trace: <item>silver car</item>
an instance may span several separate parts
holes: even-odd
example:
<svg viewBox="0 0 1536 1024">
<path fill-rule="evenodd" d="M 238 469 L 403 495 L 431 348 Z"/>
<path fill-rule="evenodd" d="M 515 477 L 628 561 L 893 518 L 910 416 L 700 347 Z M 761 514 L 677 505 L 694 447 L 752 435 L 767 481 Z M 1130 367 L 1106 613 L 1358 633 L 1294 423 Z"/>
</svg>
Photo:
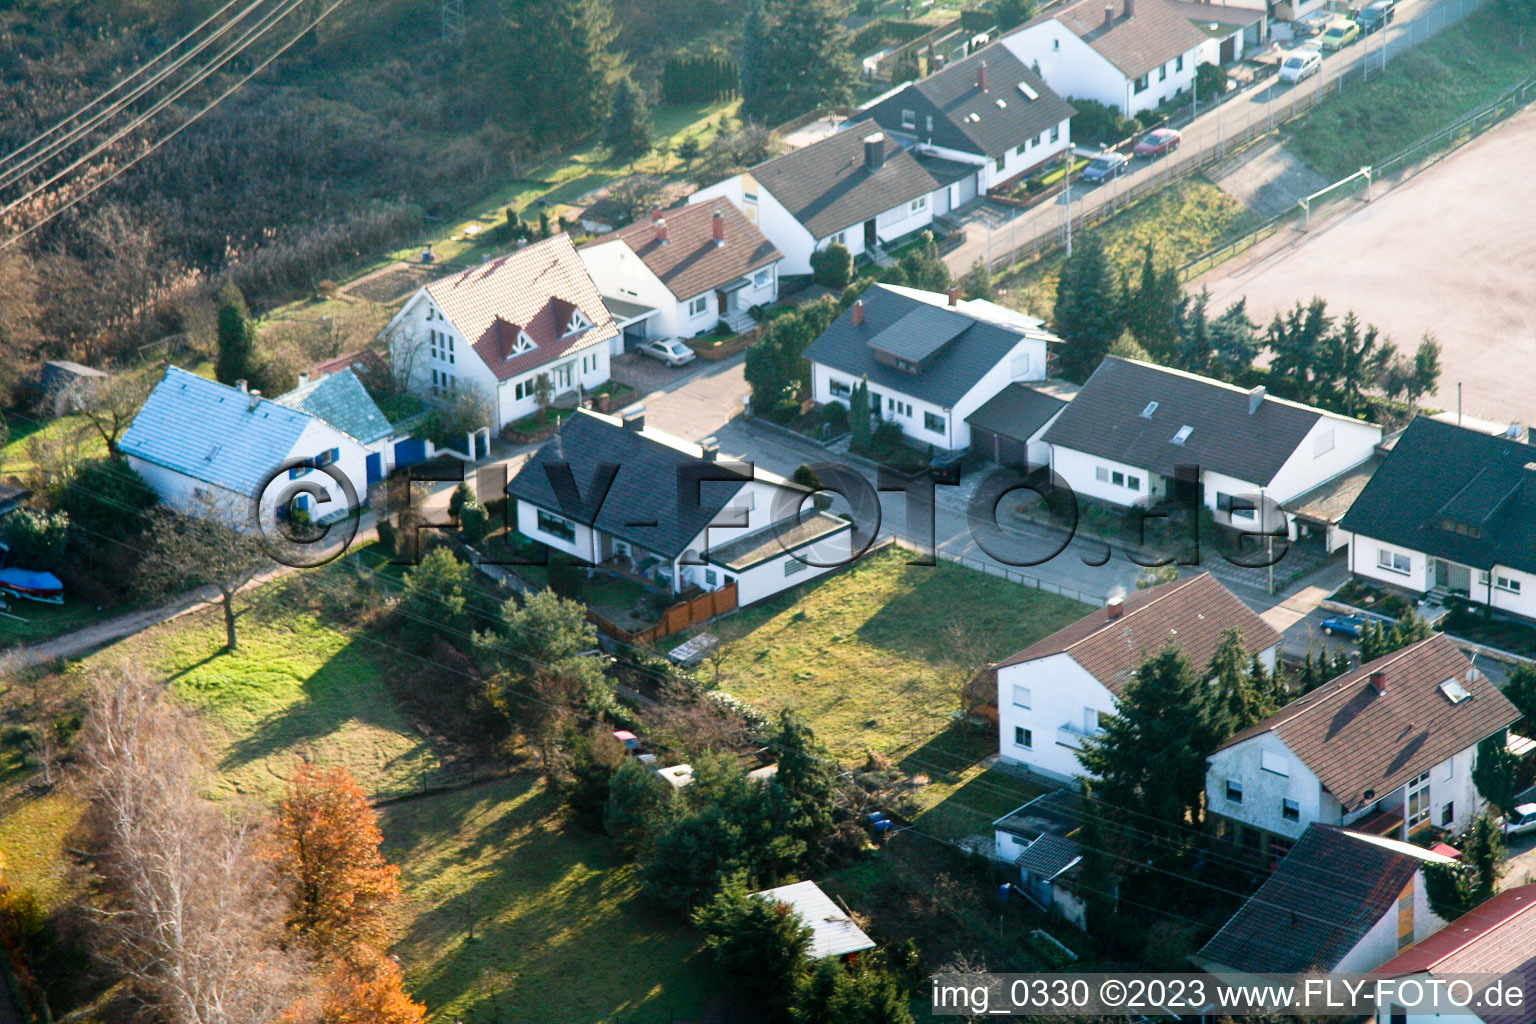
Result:
<svg viewBox="0 0 1536 1024">
<path fill-rule="evenodd" d="M 677 339 L 662 338 L 645 341 L 639 347 L 640 353 L 675 367 L 684 365 L 694 360 L 697 356 L 692 349 Z"/>
<path fill-rule="evenodd" d="M 1506 837 L 1536 831 L 1536 803 L 1528 803 L 1517 806 L 1509 813 L 1504 823 L 1504 830 Z"/>
<path fill-rule="evenodd" d="M 1279 77 L 1283 82 L 1294 83 L 1299 82 L 1319 72 L 1322 66 L 1322 56 L 1317 50 L 1308 48 L 1294 50 L 1284 59 L 1279 71 Z"/>
</svg>

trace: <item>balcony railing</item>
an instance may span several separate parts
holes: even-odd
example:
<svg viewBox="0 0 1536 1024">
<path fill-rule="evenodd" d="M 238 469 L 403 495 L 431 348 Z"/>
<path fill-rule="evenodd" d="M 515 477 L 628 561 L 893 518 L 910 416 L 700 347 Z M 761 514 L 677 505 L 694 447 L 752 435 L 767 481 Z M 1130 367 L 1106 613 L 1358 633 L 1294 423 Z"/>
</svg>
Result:
<svg viewBox="0 0 1536 1024">
<path fill-rule="evenodd" d="M 1057 744 L 1075 749 L 1082 749 L 1084 739 L 1097 735 L 1099 731 L 1097 730 L 1091 732 L 1074 723 L 1065 723 L 1057 729 Z"/>
</svg>

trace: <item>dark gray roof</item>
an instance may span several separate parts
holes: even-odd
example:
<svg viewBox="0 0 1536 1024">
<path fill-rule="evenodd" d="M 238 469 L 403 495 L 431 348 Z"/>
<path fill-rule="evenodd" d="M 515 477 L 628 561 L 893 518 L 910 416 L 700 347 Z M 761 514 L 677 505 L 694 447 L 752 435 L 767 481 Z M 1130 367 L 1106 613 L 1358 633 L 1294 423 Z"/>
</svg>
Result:
<svg viewBox="0 0 1536 1024">
<path fill-rule="evenodd" d="M 734 481 L 691 483 L 680 475 L 706 468 L 698 447 L 681 441 L 666 442 L 656 431 L 629 430 L 612 418 L 581 410 L 567 420 L 556 437 L 540 448 L 508 484 L 506 493 L 670 559 L 677 557 L 732 499 L 749 477 L 738 473 Z M 546 465 L 568 462 L 583 509 L 565 509 L 555 494 Z M 600 506 L 593 512 L 593 484 L 600 466 L 606 463 L 619 467 Z M 725 465 L 709 466 L 709 475 L 728 475 Z"/>
<path fill-rule="evenodd" d="M 940 186 L 944 186 L 976 174 L 979 169 L 978 165 L 959 162 L 920 153 L 913 153 L 914 158 L 919 165 L 929 172 Z"/>
<path fill-rule="evenodd" d="M 1070 398 L 1060 390 L 1048 385 L 1013 382 L 965 419 L 971 427 L 987 430 L 1016 441 L 1026 442 L 1069 403 Z"/>
<path fill-rule="evenodd" d="M 1047 833 L 1034 840 L 1020 855 L 1016 863 L 1018 868 L 1046 881 L 1051 881 L 1081 860 L 1081 848 L 1070 839 Z"/>
<path fill-rule="evenodd" d="M 942 307 L 919 303 L 866 341 L 875 350 L 915 364 L 924 364 L 973 324 L 972 319 Z"/>
<path fill-rule="evenodd" d="M 925 79 L 910 84 L 868 108 L 865 112 L 890 131 L 912 136 L 925 143 L 994 158 L 1068 120 L 1076 111 L 1034 72 L 1002 45 L 995 43 Z M 978 86 L 978 69 L 984 61 L 987 68 L 987 89 L 984 93 Z M 914 111 L 915 127 L 903 125 L 902 111 Z"/>
<path fill-rule="evenodd" d="M 1025 27 L 1053 19 L 1059 21 L 1128 77 L 1140 76 L 1199 46 L 1205 39 L 1187 17 L 1166 0 L 1138 0 L 1131 15 L 1125 13 L 1132 5 L 1125 0 L 1077 0 L 1046 9 Z M 1105 26 L 1105 6 L 1114 8 L 1112 22 Z"/>
<path fill-rule="evenodd" d="M 865 120 L 814 144 L 774 158 L 751 169 L 750 174 L 819 240 L 935 190 L 941 186 L 896 140 L 886 133 L 884 166 L 873 172 L 866 167 L 864 137 L 883 130 L 875 121 Z"/>
<path fill-rule="evenodd" d="M 863 294 L 865 313 L 863 325 L 854 326 L 851 306 L 809 346 L 806 358 L 857 379 L 867 376 L 870 386 L 906 394 L 950 409 L 1023 339 L 1022 335 L 949 309 L 936 309 L 931 304 L 876 283 Z M 928 309 L 968 321 L 968 325 L 935 355 L 920 373 L 909 373 L 879 362 L 871 342 L 916 310 Z"/>
<path fill-rule="evenodd" d="M 1536 469 L 1526 470 L 1527 463 L 1536 463 L 1536 449 L 1524 443 L 1420 416 L 1409 425 L 1341 522 L 1341 528 L 1381 541 L 1482 570 L 1491 569 L 1495 564 L 1526 572 L 1536 572 Z"/>
<path fill-rule="evenodd" d="M 1067 838 L 1081 826 L 1083 818 L 1083 803 L 1081 795 L 1075 790 L 1051 790 L 1039 796 L 994 822 L 994 828 L 1007 832 L 1027 841 L 1033 841 L 1045 833 Z"/>
<path fill-rule="evenodd" d="M 1266 487 L 1323 414 L 1298 404 L 1266 396 L 1250 414 L 1251 394 L 1232 385 L 1139 361 L 1110 356 L 1102 362 L 1078 395 L 1044 435 L 1042 440 L 1172 477 L 1175 465 L 1193 465 Z M 1182 444 L 1172 442 L 1183 426 L 1193 427 Z M 1149 416 L 1142 415 L 1153 402 L 1158 403 Z"/>
</svg>

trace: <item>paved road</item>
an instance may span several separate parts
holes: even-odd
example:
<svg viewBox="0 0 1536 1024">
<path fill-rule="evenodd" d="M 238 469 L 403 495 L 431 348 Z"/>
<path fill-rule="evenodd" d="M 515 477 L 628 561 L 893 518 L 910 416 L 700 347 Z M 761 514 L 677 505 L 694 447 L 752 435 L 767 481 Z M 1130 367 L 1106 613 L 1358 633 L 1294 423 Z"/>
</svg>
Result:
<svg viewBox="0 0 1536 1024">
<path fill-rule="evenodd" d="M 1309 93 L 1323 94 L 1339 85 L 1340 76 L 1358 71 L 1369 59 L 1372 71 L 1440 30 L 1452 23 L 1460 12 L 1474 9 L 1481 0 L 1404 0 L 1398 4 L 1396 22 L 1384 32 L 1374 33 L 1342 51 L 1324 57 L 1322 73 L 1304 82 L 1290 86 L 1271 76 L 1267 84 L 1236 95 L 1212 110 L 1204 109 L 1187 124 L 1178 125 L 1183 134 L 1182 148 L 1174 155 L 1156 160 L 1134 159 L 1132 171 L 1099 186 L 1073 186 L 1071 212 L 1074 221 L 1086 212 L 1122 203 L 1131 188 L 1160 176 L 1169 177 L 1209 148 L 1224 155 L 1228 140 L 1258 122 L 1271 127 L 1281 119 L 1294 100 Z M 1001 225 L 992 218 L 967 226 L 965 243 L 944 258 L 952 273 L 963 276 L 978 258 L 995 260 L 1012 249 L 1028 252 L 1037 237 L 1051 233 L 1052 240 L 1064 230 L 1066 207 L 1059 199 L 1025 211 Z"/>
</svg>

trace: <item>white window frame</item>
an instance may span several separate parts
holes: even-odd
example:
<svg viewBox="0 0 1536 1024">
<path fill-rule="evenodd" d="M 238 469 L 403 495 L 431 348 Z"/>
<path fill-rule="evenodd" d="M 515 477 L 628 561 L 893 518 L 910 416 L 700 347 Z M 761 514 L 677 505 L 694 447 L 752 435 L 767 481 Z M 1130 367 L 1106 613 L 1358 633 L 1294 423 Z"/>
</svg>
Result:
<svg viewBox="0 0 1536 1024">
<path fill-rule="evenodd" d="M 708 293 L 689 300 L 687 307 L 688 316 L 692 319 L 696 319 L 707 314 L 708 310 Z"/>
<path fill-rule="evenodd" d="M 1021 707 L 1027 709 L 1031 708 L 1032 694 L 1030 688 L 1024 686 L 1019 684 L 1014 684 L 1012 688 L 1012 702 L 1014 706 Z"/>
<path fill-rule="evenodd" d="M 901 124 L 904 129 L 915 129 L 916 125 L 916 111 L 912 109 L 901 109 Z"/>
<path fill-rule="evenodd" d="M 1499 575 L 1495 575 L 1495 580 L 1494 585 L 1495 589 L 1508 593 L 1517 595 L 1521 593 L 1521 581 L 1516 578 Z"/>
<path fill-rule="evenodd" d="M 928 196 L 919 196 L 909 202 L 909 215 L 920 213 L 928 207 Z"/>
<path fill-rule="evenodd" d="M 1225 780 L 1224 794 L 1225 798 L 1228 802 L 1240 804 L 1243 802 L 1243 783 L 1239 780 L 1229 778 Z"/>
<path fill-rule="evenodd" d="M 1023 726 L 1015 726 L 1014 735 L 1014 746 L 1023 749 L 1030 750 L 1034 749 L 1032 743 L 1033 738 L 1031 729 Z"/>
<path fill-rule="evenodd" d="M 1380 546 L 1377 553 L 1377 568 L 1404 575 L 1410 575 L 1412 571 L 1412 556 L 1391 550 Z"/>
<path fill-rule="evenodd" d="M 947 435 L 947 421 L 946 417 L 925 410 L 924 417 L 924 428 L 929 432 L 941 435 Z M 929 421 L 936 421 L 937 425 L 933 422 Z"/>
<path fill-rule="evenodd" d="M 772 268 L 764 268 L 755 273 L 753 279 L 753 287 L 759 289 L 768 285 L 771 282 Z"/>
</svg>

